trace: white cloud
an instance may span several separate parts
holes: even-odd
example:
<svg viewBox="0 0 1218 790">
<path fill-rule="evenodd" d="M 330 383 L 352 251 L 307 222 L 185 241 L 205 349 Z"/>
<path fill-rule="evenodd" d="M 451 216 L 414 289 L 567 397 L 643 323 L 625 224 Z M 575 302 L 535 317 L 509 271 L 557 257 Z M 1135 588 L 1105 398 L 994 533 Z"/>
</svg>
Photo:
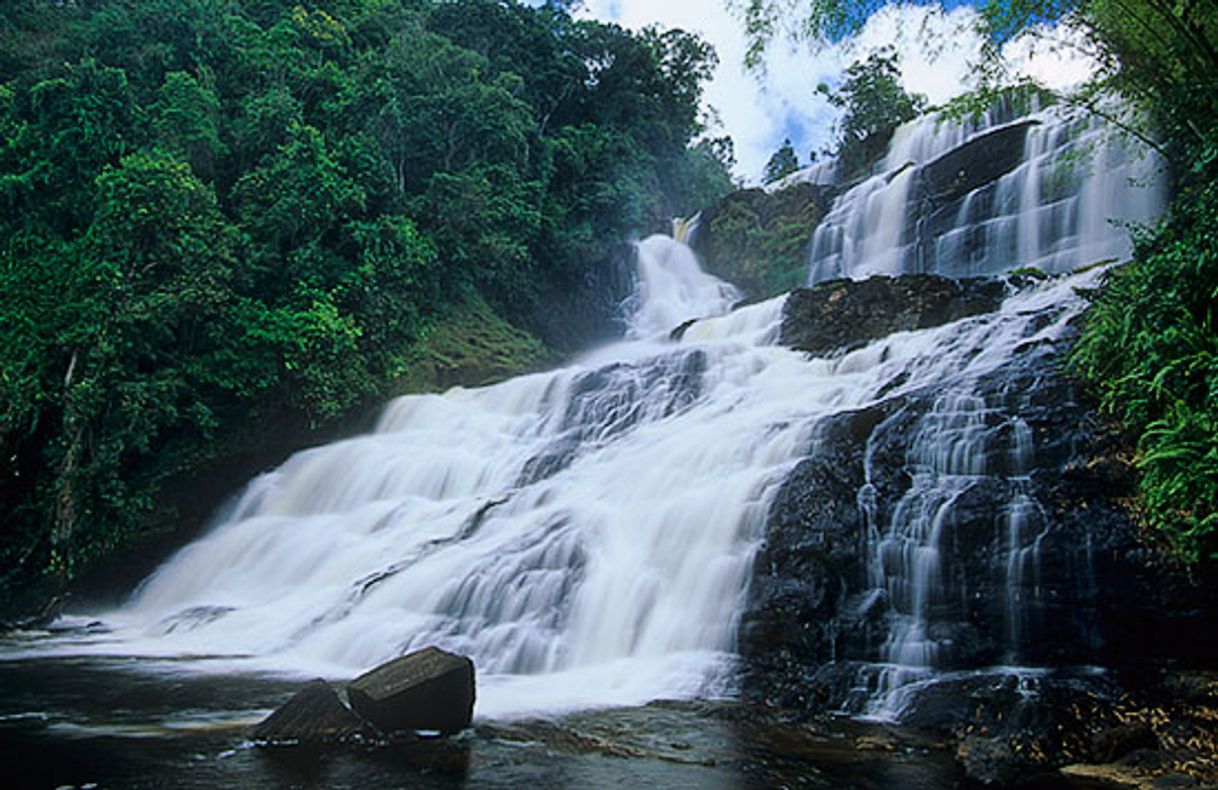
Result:
<svg viewBox="0 0 1218 790">
<path fill-rule="evenodd" d="M 581 15 L 637 29 L 653 24 L 699 33 L 716 48 L 720 63 L 705 91 L 705 103 L 716 110 L 723 126 L 712 135 L 729 134 L 735 142 L 737 176 L 756 184 L 770 156 L 789 136 L 802 161 L 831 143 L 838 111 L 814 90 L 819 82 L 835 83 L 848 64 L 883 46 L 895 46 L 901 57 L 903 87 L 926 95 L 932 104 L 940 104 L 970 88 L 971 65 L 980 58 L 981 41 L 974 28 L 975 12 L 964 6 L 949 12 L 929 7 L 890 6 L 877 13 L 851 43 L 814 50 L 777 41 L 771 46 L 763 79 L 746 72 L 743 65 L 746 44 L 742 22 L 726 10 L 722 0 L 586 0 Z M 1066 51 L 1050 52 L 1042 37 L 1038 46 L 1023 38 L 1007 50 L 1017 67 L 1055 87 L 1078 83 L 1090 71 L 1085 59 Z"/>
<path fill-rule="evenodd" d="M 1002 52 L 1014 70 L 1027 75 L 1054 90 L 1063 90 L 1075 87 L 1089 78 L 1096 69 L 1096 61 L 1089 55 L 1087 45 L 1079 30 L 1067 28 L 1033 28 L 1006 46 Z"/>
<path fill-rule="evenodd" d="M 735 142 L 738 175 L 750 182 L 757 182 L 771 154 L 789 137 L 802 160 L 829 145 L 838 111 L 814 90 L 820 82 L 834 82 L 853 58 L 890 43 L 901 53 L 906 88 L 927 94 L 936 103 L 964 90 L 969 59 L 974 59 L 980 45 L 969 27 L 973 12 L 962 9 L 944 15 L 925 8 L 888 8 L 875 16 L 852 45 L 828 47 L 815 51 L 776 40 L 768 54 L 764 78 L 744 71 L 743 62 L 746 45 L 742 22 L 726 10 L 721 0 L 669 0 L 662 4 L 649 0 L 586 0 L 582 15 L 639 29 L 653 23 L 698 33 L 715 46 L 720 63 L 705 92 L 705 103 L 716 109 L 723 128 L 713 134 L 729 134 Z"/>
</svg>

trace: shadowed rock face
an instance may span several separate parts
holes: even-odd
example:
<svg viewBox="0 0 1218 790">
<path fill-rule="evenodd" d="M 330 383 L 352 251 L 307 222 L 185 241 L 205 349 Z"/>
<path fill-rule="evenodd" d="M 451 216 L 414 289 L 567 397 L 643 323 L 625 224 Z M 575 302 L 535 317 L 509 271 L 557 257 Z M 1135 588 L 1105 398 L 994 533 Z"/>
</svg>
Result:
<svg viewBox="0 0 1218 790">
<path fill-rule="evenodd" d="M 992 183 L 1016 168 L 1024 161 L 1025 143 L 1029 129 L 1040 122 L 1027 120 L 998 128 L 975 137 L 923 167 L 921 173 L 923 194 L 932 202 L 935 209 L 941 208 L 988 184 Z"/>
<path fill-rule="evenodd" d="M 1191 578 L 1143 543 L 1123 504 L 1136 482 L 1117 437 L 1105 431 L 1093 407 L 1060 368 L 1072 335 L 1063 341 L 1035 341 L 974 384 L 986 474 L 964 477 L 942 509 L 939 567 L 942 588 L 927 611 L 927 638 L 942 645 L 934 670 L 948 672 L 1004 664 L 1045 667 L 1092 665 L 1139 670 L 1166 659 L 1204 668 L 1218 662 L 1218 595 L 1212 582 Z M 741 621 L 740 649 L 746 660 L 745 696 L 806 710 L 843 708 L 860 711 L 867 696 L 865 666 L 882 664 L 897 613 L 886 589 L 871 577 L 876 539 L 887 529 L 917 475 L 912 443 L 948 386 L 933 384 L 857 411 L 832 415 L 819 423 L 807 457 L 798 464 L 771 505 L 766 540 L 757 556 L 749 602 Z M 897 330 L 929 325 L 985 310 L 1001 294 L 1001 282 L 952 283 L 933 276 L 831 284 L 795 295 L 784 317 L 783 342 L 828 356 Z M 1012 572 L 1007 517 L 1015 500 L 1028 511 L 1035 548 L 1018 575 Z M 1016 469 L 1009 460 L 1018 440 L 1029 444 L 1030 467 Z M 936 726 L 934 720 L 916 721 L 929 705 L 907 707 L 908 723 Z M 863 316 L 863 306 L 871 293 L 880 303 Z M 1020 440 L 1012 434 L 1016 423 L 1024 433 Z"/>
<path fill-rule="evenodd" d="M 622 337 L 626 325 L 621 304 L 632 292 L 634 285 L 634 258 L 637 253 L 632 245 L 624 243 L 614 247 L 601 259 L 564 272 L 557 283 L 538 296 L 536 308 L 523 318 L 523 325 L 542 339 L 548 347 L 564 354 L 577 352 Z"/>
<path fill-rule="evenodd" d="M 929 328 L 970 316 L 993 311 L 1001 304 L 1007 290 L 1003 282 L 990 279 L 956 280 L 935 275 L 905 275 L 897 277 L 874 277 L 863 281 L 836 280 L 792 292 L 784 306 L 780 343 L 815 355 L 827 355 L 844 353 L 896 332 Z"/>
<path fill-rule="evenodd" d="M 927 462 L 917 437 L 936 425 L 942 405 L 958 396 L 958 382 L 932 382 L 858 410 L 825 416 L 815 426 L 806 457 L 797 464 L 770 505 L 765 542 L 758 552 L 739 634 L 745 698 L 805 712 L 874 710 L 878 688 L 897 694 L 898 703 L 882 709 L 902 723 L 956 737 L 958 764 L 975 781 L 1000 784 L 1055 765 L 1111 757 L 1117 748 L 1092 744 L 1093 735 L 1120 724 L 1119 707 L 1132 691 L 1152 710 L 1175 695 L 1158 681 L 1162 666 L 1208 668 L 1218 664 L 1218 579 L 1192 577 L 1142 541 L 1125 505 L 1137 483 L 1126 449 L 1063 370 L 1064 356 L 1076 333 L 1071 329 L 1055 340 L 1030 338 L 1004 363 L 969 384 L 977 468 L 944 468 L 946 495 L 936 501 L 916 496 Z M 930 326 L 988 310 L 1000 298 L 1002 282 L 951 283 L 935 277 L 905 277 L 839 284 L 794 294 L 783 319 L 782 341 L 829 358 L 900 329 Z M 900 522 L 902 510 L 930 501 L 936 524 L 935 585 L 914 638 L 934 645 L 934 658 L 914 684 L 894 688 L 883 679 L 893 665 L 893 646 L 909 623 L 908 577 L 877 576 L 890 529 Z M 1026 520 L 1018 543 L 1011 533 L 1015 506 Z M 923 550 L 895 539 L 887 550 L 908 554 Z M 1140 730 L 1135 744 L 1153 741 Z"/>
<path fill-rule="evenodd" d="M 347 691 L 353 709 L 385 732 L 420 730 L 434 730 L 447 734 L 458 732 L 470 725 L 475 698 L 474 670 L 473 663 L 469 658 L 429 647 L 386 663 L 360 676 L 348 684 Z"/>
</svg>

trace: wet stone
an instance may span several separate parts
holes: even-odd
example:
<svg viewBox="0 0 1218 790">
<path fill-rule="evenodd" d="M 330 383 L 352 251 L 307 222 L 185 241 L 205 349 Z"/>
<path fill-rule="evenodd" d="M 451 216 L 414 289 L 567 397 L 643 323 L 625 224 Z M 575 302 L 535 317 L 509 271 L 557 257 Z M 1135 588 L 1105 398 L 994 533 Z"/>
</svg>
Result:
<svg viewBox="0 0 1218 790">
<path fill-rule="evenodd" d="M 456 733 L 470 725 L 475 698 L 474 665 L 469 658 L 444 651 L 434 646 L 389 661 L 358 677 L 347 686 L 348 697 L 354 710 L 384 731 L 438 731 L 444 734 Z"/>
<path fill-rule="evenodd" d="M 909 274 L 896 277 L 877 276 L 866 280 L 836 280 L 820 283 L 812 288 L 793 291 L 784 306 L 780 338 L 780 344 L 816 355 L 842 354 L 897 332 L 928 328 L 996 310 L 1007 293 L 1005 284 L 998 280 L 955 280 L 936 275 Z"/>
<path fill-rule="evenodd" d="M 253 729 L 251 737 L 262 745 L 333 744 L 372 741 L 378 734 L 371 725 L 344 705 L 336 692 L 324 679 L 314 679 Z"/>
<path fill-rule="evenodd" d="M 1094 761 L 1100 763 L 1112 762 L 1136 750 L 1143 749 L 1158 749 L 1158 738 L 1150 727 L 1141 723 L 1133 723 L 1110 728 L 1097 733 L 1092 740 L 1092 756 Z"/>
</svg>

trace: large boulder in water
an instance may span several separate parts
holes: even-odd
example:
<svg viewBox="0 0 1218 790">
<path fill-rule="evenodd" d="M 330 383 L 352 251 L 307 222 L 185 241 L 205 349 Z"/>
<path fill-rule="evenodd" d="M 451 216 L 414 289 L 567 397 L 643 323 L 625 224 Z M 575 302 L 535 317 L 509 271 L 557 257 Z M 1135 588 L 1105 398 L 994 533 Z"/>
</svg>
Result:
<svg viewBox="0 0 1218 790">
<path fill-rule="evenodd" d="M 797 350 L 823 355 L 852 350 L 896 332 L 924 329 L 997 309 L 1006 294 L 1006 286 L 1002 281 L 981 279 L 955 280 L 935 275 L 903 275 L 898 277 L 873 277 L 863 281 L 835 280 L 792 292 L 784 306 L 780 342 Z"/>
<path fill-rule="evenodd" d="M 384 731 L 433 730 L 448 734 L 457 732 L 470 725 L 475 698 L 474 667 L 470 658 L 446 652 L 434 646 L 391 660 L 356 678 L 347 687 L 348 696 L 354 710 Z"/>
<path fill-rule="evenodd" d="M 370 741 L 377 735 L 373 727 L 345 706 L 334 690 L 324 679 L 314 679 L 267 718 L 255 726 L 251 734 L 254 740 L 268 745 L 311 744 L 331 744 Z"/>
</svg>

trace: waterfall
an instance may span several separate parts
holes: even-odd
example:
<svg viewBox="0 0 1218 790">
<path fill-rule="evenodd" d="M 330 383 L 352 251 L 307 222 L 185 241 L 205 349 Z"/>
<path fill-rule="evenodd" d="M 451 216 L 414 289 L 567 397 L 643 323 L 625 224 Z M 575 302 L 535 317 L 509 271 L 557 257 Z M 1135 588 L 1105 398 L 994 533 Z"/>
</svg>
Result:
<svg viewBox="0 0 1218 790">
<path fill-rule="evenodd" d="M 692 245 L 698 229 L 701 223 L 701 212 L 699 212 L 688 218 L 677 217 L 672 220 L 672 231 L 671 235 L 674 240 L 682 244 L 688 245 Z"/>
<path fill-rule="evenodd" d="M 346 678 L 412 649 L 435 645 L 472 656 L 479 670 L 478 716 L 503 716 L 733 693 L 738 625 L 775 496 L 799 463 L 817 451 L 821 426 L 835 416 L 881 404 L 902 403 L 867 439 L 865 484 L 858 490 L 867 591 L 851 600 L 888 606 L 886 638 L 859 676 L 860 712 L 898 716 L 905 691 L 945 670 L 968 665 L 953 637 L 951 611 L 966 594 L 952 570 L 957 509 L 986 484 L 993 510 L 1004 656 L 1015 664 L 1034 621 L 1042 540 L 1051 526 L 1028 488 L 1036 449 L 1016 392 L 995 394 L 985 378 L 1013 361 L 1049 354 L 1085 305 L 1075 289 L 1096 284 L 1094 269 L 1014 291 L 998 311 L 929 329 L 896 333 L 844 354 L 815 359 L 776 345 L 785 297 L 733 310 L 739 291 L 701 270 L 690 248 L 671 238 L 653 237 L 638 243 L 638 273 L 626 338 L 556 369 L 486 387 L 404 397 L 387 404 L 373 433 L 301 452 L 250 483 L 208 533 L 170 558 L 120 608 L 98 615 L 105 628 L 46 640 L 37 649 L 72 654 L 137 656 L 191 672 L 266 672 Z M 1152 167 L 1091 121 L 1048 111 L 1023 124 L 1001 116 L 955 127 L 934 117 L 899 128 L 879 172 L 842 194 L 812 240 L 810 279 L 930 270 L 952 275 L 1000 273 L 1031 263 L 1056 273 L 1124 251 L 1127 242 L 1108 219 L 1150 217 L 1162 194 L 1153 181 L 1139 193 L 1129 181 Z M 983 185 L 954 181 L 949 158 L 986 134 L 1018 141 L 1017 162 Z M 904 430 L 904 455 L 896 461 L 909 483 L 890 507 L 877 460 L 881 436 Z M 828 177 L 828 162 L 805 178 Z"/>
<path fill-rule="evenodd" d="M 1162 208 L 1165 188 L 1161 164 L 1088 116 L 1051 110 L 1020 120 L 984 118 L 972 125 L 953 125 L 931 115 L 898 129 L 877 172 L 842 195 L 812 238 L 810 283 L 834 277 L 928 272 L 957 277 L 1000 274 L 1031 266 L 1053 274 L 1128 255 L 1131 244 L 1122 224 L 1152 220 Z M 910 482 L 883 522 L 878 520 L 871 466 L 857 500 L 867 522 L 867 592 L 856 597 L 870 606 L 879 597 L 887 604 L 887 638 L 861 670 L 847 708 L 883 719 L 899 719 L 918 689 L 944 672 L 975 667 L 975 657 L 963 653 L 961 633 L 975 597 L 986 594 L 961 579 L 961 540 L 988 540 L 1000 601 L 1001 658 L 1008 666 L 1020 665 L 1039 603 L 1041 547 L 1052 526 L 1041 504 L 1029 492 L 1036 451 L 1030 429 L 1018 412 L 1029 405 L 1019 394 L 983 392 L 982 373 L 962 364 L 960 372 L 926 391 L 938 393 L 916 420 L 901 423 L 907 434 L 903 470 Z M 1053 297 L 1007 326 L 1007 336 L 992 338 L 983 353 L 1013 360 L 1016 353 L 1050 354 L 1069 317 L 1083 308 L 1076 294 L 1058 286 Z M 995 172 L 992 163 L 984 183 L 970 184 L 968 147 L 1009 145 L 1019 139 L 1018 160 L 1005 172 Z M 993 538 L 962 537 L 957 527 L 963 500 L 980 496 L 994 519 Z M 964 187 L 936 197 L 945 168 Z M 1008 300 L 1004 313 L 1022 301 L 1023 296 Z M 1046 325 L 1053 334 L 1032 341 Z"/>
<path fill-rule="evenodd" d="M 627 337 L 637 339 L 668 332 L 687 320 L 726 313 L 740 298 L 739 291 L 733 286 L 702 271 L 695 255 L 688 246 L 661 236 L 654 236 L 640 243 L 638 261 L 639 277 L 635 292 L 630 298 L 632 317 L 626 333 Z"/>
<path fill-rule="evenodd" d="M 728 692 L 736 625 L 754 549 L 762 535 L 768 499 L 806 444 L 802 380 L 815 377 L 797 354 L 772 346 L 782 298 L 724 315 L 737 297 L 735 289 L 701 271 L 690 249 L 668 238 L 652 237 L 638 244 L 639 275 L 629 339 L 566 367 L 484 388 L 403 397 L 387 405 L 373 433 L 300 453 L 248 485 L 225 519 L 149 577 L 124 607 L 101 615 L 110 631 L 65 645 L 64 650 L 173 658 L 175 667 L 207 672 L 264 671 L 348 677 L 409 650 L 433 644 L 472 656 L 479 671 L 478 715 L 506 715 Z M 672 327 L 689 318 L 705 317 L 680 344 L 667 339 Z"/>
<path fill-rule="evenodd" d="M 991 114 L 967 123 L 954 122 L 935 113 L 899 126 L 878 171 L 840 196 L 812 237 L 809 282 L 911 272 L 937 273 L 955 277 L 991 276 L 1031 266 L 1056 275 L 1099 261 L 1126 257 L 1132 249 L 1128 234 L 1114 225 L 1152 221 L 1163 202 L 1164 180 L 1160 161 L 1117 134 L 1097 117 L 1074 111 L 1051 108 L 1012 122 L 1005 114 Z M 988 162 L 969 158 L 969 143 L 982 140 Z M 1010 170 L 1004 170 L 1003 157 L 1009 157 Z M 970 181 L 979 170 L 984 176 Z"/>
</svg>

